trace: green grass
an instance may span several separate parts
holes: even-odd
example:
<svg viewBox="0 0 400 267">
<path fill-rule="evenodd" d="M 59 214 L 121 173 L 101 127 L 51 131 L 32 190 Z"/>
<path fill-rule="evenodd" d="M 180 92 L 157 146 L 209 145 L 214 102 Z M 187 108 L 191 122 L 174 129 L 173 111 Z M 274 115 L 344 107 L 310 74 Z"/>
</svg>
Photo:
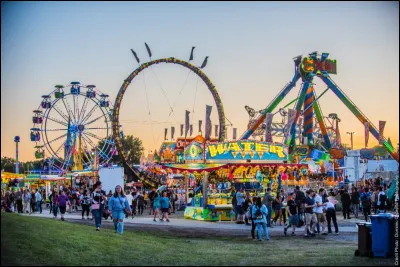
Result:
<svg viewBox="0 0 400 267">
<path fill-rule="evenodd" d="M 274 237 L 268 242 L 261 242 L 241 237 L 205 238 L 196 238 L 176 237 L 171 233 L 161 233 L 154 228 L 154 231 L 126 229 L 122 236 L 114 233 L 113 229 L 103 229 L 96 233 L 94 226 L 84 225 L 41 218 L 1 213 L 1 265 L 150 265 L 349 265 L 393 265 L 395 261 L 388 259 L 372 259 L 354 256 L 354 252 L 358 245 L 353 242 L 346 242 L 318 239 L 306 239 L 299 236 L 294 238 Z"/>
</svg>

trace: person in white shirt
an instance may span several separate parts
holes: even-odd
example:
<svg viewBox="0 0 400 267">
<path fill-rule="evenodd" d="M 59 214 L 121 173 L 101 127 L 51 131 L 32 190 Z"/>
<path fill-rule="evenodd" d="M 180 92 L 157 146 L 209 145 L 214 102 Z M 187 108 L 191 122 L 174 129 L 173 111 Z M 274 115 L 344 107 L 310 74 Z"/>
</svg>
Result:
<svg viewBox="0 0 400 267">
<path fill-rule="evenodd" d="M 328 202 L 324 204 L 326 204 L 326 215 L 328 226 L 328 234 L 330 234 L 332 233 L 331 226 L 331 221 L 332 219 L 335 228 L 335 232 L 337 236 L 339 233 L 338 226 L 336 218 L 336 213 L 335 206 L 336 202 L 337 202 L 333 196 L 329 196 L 331 197 L 328 197 Z"/>
<path fill-rule="evenodd" d="M 321 195 L 323 195 L 325 189 L 321 188 L 319 190 L 319 195 L 318 193 L 315 197 L 316 206 L 313 209 L 313 210 L 317 217 L 317 222 L 321 224 L 322 224 L 322 235 L 327 235 L 326 231 L 325 233 L 326 224 L 326 220 L 323 211 L 324 206 L 326 206 L 327 205 L 322 202 L 322 198 Z"/>
<path fill-rule="evenodd" d="M 131 193 L 129 193 L 129 190 L 126 195 L 126 198 L 131 208 L 132 211 L 133 209 L 133 197 Z M 127 213 L 126 215 L 126 219 L 128 217 Z M 131 189 L 131 192 L 133 192 L 133 189 Z M 133 219 L 133 215 L 132 213 L 132 217 Z"/>
</svg>

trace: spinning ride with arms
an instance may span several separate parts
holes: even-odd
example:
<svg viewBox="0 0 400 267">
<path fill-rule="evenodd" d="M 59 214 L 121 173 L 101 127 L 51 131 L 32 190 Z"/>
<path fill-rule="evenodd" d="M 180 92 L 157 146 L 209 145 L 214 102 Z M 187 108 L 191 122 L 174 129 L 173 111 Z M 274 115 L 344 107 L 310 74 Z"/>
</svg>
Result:
<svg viewBox="0 0 400 267">
<path fill-rule="evenodd" d="M 328 53 L 323 53 L 319 57 L 316 51 L 305 57 L 299 56 L 294 58 L 295 68 L 295 72 L 292 79 L 281 91 L 264 110 L 262 110 L 257 118 L 256 117 L 243 134 L 240 139 L 245 140 L 249 138 L 254 132 L 265 120 L 267 113 L 272 113 L 273 111 L 285 97 L 295 86 L 300 77 L 303 82 L 296 104 L 294 117 L 289 129 L 289 133 L 286 137 L 284 142 L 289 146 L 289 152 L 292 153 L 296 143 L 295 139 L 296 127 L 300 115 L 304 114 L 304 123 L 303 136 L 307 137 L 308 145 L 313 145 L 313 134 L 314 128 L 313 121 L 314 111 L 321 130 L 322 135 L 328 150 L 332 147 L 331 141 L 329 140 L 327 127 L 325 125 L 320 107 L 314 91 L 312 80 L 316 76 L 321 79 L 328 87 L 346 106 L 357 118 L 363 124 L 367 122 L 369 126 L 369 131 L 378 141 L 380 138 L 379 132 L 373 124 L 333 81 L 329 74 L 336 74 L 336 60 L 328 59 Z M 400 160 L 395 150 L 385 137 L 382 136 L 382 144 L 396 161 Z"/>
</svg>

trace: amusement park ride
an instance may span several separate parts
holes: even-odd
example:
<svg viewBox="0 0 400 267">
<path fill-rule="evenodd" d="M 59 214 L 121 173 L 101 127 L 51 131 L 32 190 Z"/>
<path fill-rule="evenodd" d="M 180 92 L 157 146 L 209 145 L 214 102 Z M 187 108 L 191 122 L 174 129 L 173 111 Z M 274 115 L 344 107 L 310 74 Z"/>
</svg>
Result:
<svg viewBox="0 0 400 267">
<path fill-rule="evenodd" d="M 160 179 L 153 176 L 147 176 L 128 164 L 122 145 L 119 119 L 121 103 L 130 83 L 145 69 L 157 64 L 176 64 L 188 69 L 197 75 L 208 88 L 213 97 L 217 108 L 220 130 L 216 139 L 195 138 L 191 141 L 197 141 L 197 147 L 187 147 L 193 151 L 201 151 L 204 156 L 197 159 L 204 163 L 212 157 L 211 149 L 217 151 L 214 156 L 221 154 L 224 149 L 233 155 L 233 160 L 239 159 L 243 162 L 253 162 L 263 163 L 265 152 L 274 154 L 276 161 L 280 152 L 288 157 L 281 163 L 304 164 L 307 159 L 324 160 L 343 158 L 344 151 L 341 152 L 338 127 L 340 120 L 336 114 L 330 113 L 327 118 L 323 116 L 318 99 L 330 89 L 363 124 L 368 122 L 369 132 L 377 139 L 381 139 L 384 146 L 395 160 L 399 160 L 396 152 L 386 138 L 382 137 L 372 123 L 331 79 L 330 74 L 336 74 L 336 60 L 328 59 L 328 53 L 319 54 L 314 52 L 304 57 L 300 56 L 294 58 L 295 70 L 293 78 L 279 93 L 266 108 L 257 113 L 246 105 L 250 118 L 248 128 L 237 142 L 225 142 L 226 131 L 225 116 L 222 102 L 214 85 L 202 70 L 207 62 L 207 57 L 199 68 L 190 63 L 173 57 L 151 60 L 151 50 L 145 44 L 151 61 L 141 64 L 135 52 L 131 50 L 139 65 L 124 81 L 118 93 L 113 108 L 109 102 L 108 96 L 96 90 L 94 85 L 82 85 L 78 82 L 72 82 L 68 86 L 57 85 L 51 94 L 42 96 L 43 99 L 38 109 L 34 111 L 33 121 L 34 125 L 31 131 L 31 141 L 36 143 L 36 158 L 45 158 L 45 150 L 50 156 L 50 165 L 57 169 L 62 173 L 73 170 L 94 169 L 107 163 L 117 151 L 128 169 L 139 179 L 148 186 L 154 187 L 160 184 Z M 284 107 L 274 111 L 301 78 L 302 84 L 297 98 Z M 316 96 L 312 82 L 315 77 L 321 79 L 328 87 L 320 96 Z M 264 143 L 250 142 L 249 138 L 262 137 L 266 138 Z M 283 117 L 282 122 L 272 122 L 272 116 L 278 113 Z M 272 136 L 283 139 L 281 144 L 273 143 Z M 295 109 L 287 111 L 284 109 L 295 102 Z M 254 151 L 246 152 L 251 146 Z M 193 50 L 189 61 L 193 59 Z M 299 173 L 301 165 L 295 173 Z M 67 87 L 70 92 L 64 92 Z M 227 160 L 221 156 L 220 160 Z M 234 164 L 229 168 L 236 168 Z"/>
<path fill-rule="evenodd" d="M 72 82 L 68 85 L 56 85 L 54 90 L 50 94 L 42 96 L 42 101 L 38 108 L 33 111 L 34 114 L 32 118 L 33 124 L 30 134 L 30 140 L 35 143 L 36 152 L 34 156 L 38 159 L 44 159 L 47 151 L 49 170 L 57 172 L 62 175 L 69 171 L 81 171 L 89 169 L 93 170 L 107 163 L 116 151 L 111 132 L 112 116 L 113 110 L 107 95 L 97 90 L 95 85 L 81 85 L 80 82 Z"/>
<path fill-rule="evenodd" d="M 290 91 L 295 87 L 298 80 L 302 78 L 302 86 L 299 93 L 299 97 L 295 99 L 296 103 L 295 110 L 289 115 L 288 130 L 283 142 L 289 146 L 289 154 L 292 155 L 297 153 L 296 132 L 301 137 L 306 137 L 306 146 L 313 147 L 316 145 L 314 135 L 318 134 L 317 127 L 314 126 L 314 113 L 324 142 L 326 150 L 330 151 L 338 145 L 332 142 L 335 138 L 329 138 L 329 129 L 333 137 L 332 131 L 338 135 L 338 123 L 340 120 L 336 114 L 330 114 L 330 127 L 326 127 L 318 100 L 329 88 L 346 106 L 359 120 L 363 124 L 368 123 L 369 127 L 369 131 L 378 141 L 381 137 L 384 146 L 395 160 L 399 161 L 398 155 L 390 143 L 382 136 L 380 137 L 378 130 L 373 124 L 345 94 L 333 81 L 329 74 L 336 74 L 336 60 L 328 59 L 328 53 L 323 53 L 319 56 L 316 51 L 305 57 L 299 56 L 294 58 L 295 72 L 292 79 L 279 93 L 265 109 L 261 111 L 257 118 L 251 119 L 249 124 L 249 128 L 245 131 L 240 139 L 245 140 L 252 136 L 257 135 L 263 127 L 262 123 L 265 121 L 268 114 L 272 114 L 274 110 Z M 317 99 L 313 85 L 314 76 L 320 78 L 328 87 Z M 304 120 L 302 132 L 298 122 L 302 115 Z M 333 131 L 333 121 L 336 121 L 336 131 Z"/>
</svg>

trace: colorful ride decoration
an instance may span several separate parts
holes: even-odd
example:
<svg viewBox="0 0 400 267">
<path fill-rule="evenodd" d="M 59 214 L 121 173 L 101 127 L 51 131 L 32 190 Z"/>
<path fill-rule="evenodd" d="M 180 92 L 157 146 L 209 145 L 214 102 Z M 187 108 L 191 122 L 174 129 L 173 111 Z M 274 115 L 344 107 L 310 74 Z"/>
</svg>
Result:
<svg viewBox="0 0 400 267">
<path fill-rule="evenodd" d="M 113 131 L 115 138 L 116 145 L 118 152 L 122 159 L 125 163 L 126 167 L 131 169 L 133 172 L 137 173 L 137 170 L 135 170 L 130 166 L 125 162 L 127 162 L 125 153 L 122 148 L 122 146 L 119 129 L 119 116 L 121 104 L 125 92 L 128 88 L 129 84 L 143 71 L 148 68 L 154 65 L 162 63 L 171 64 L 176 64 L 184 67 L 192 71 L 205 83 L 213 97 L 217 108 L 219 120 L 219 141 L 222 141 L 225 136 L 225 116 L 222 102 L 219 95 L 217 90 L 211 81 L 204 73 L 201 69 L 195 66 L 190 63 L 176 58 L 171 57 L 169 58 L 165 58 L 154 60 L 140 64 L 140 66 L 131 73 L 124 81 L 120 89 L 116 98 L 114 106 L 113 123 Z M 151 186 L 155 186 L 157 181 L 147 181 L 147 185 Z M 147 49 L 151 58 L 151 53 L 149 48 Z M 146 179 L 139 177 L 144 183 Z M 140 62 L 135 53 L 134 54 L 138 62 Z"/>
<path fill-rule="evenodd" d="M 95 85 L 83 85 L 79 82 L 75 81 L 67 85 L 56 85 L 50 94 L 42 96 L 42 100 L 38 108 L 34 112 L 32 119 L 33 123 L 30 134 L 30 140 L 35 143 L 35 158 L 39 159 L 48 158 L 49 169 L 58 170 L 60 174 L 71 170 L 96 169 L 100 165 L 106 165 L 116 151 L 112 135 L 112 122 L 113 110 L 109 103 L 108 96 L 97 90 Z"/>
<path fill-rule="evenodd" d="M 313 85 L 314 76 L 320 78 L 328 87 L 346 106 L 357 118 L 363 125 L 368 125 L 368 130 L 377 140 L 381 140 L 382 144 L 395 160 L 399 161 L 398 155 L 393 147 L 386 138 L 380 135 L 378 130 L 373 124 L 333 81 L 329 74 L 336 74 L 336 60 L 328 59 L 329 53 L 323 53 L 319 56 L 317 52 L 313 52 L 305 57 L 299 56 L 294 58 L 295 72 L 292 79 L 271 102 L 267 107 L 260 112 L 259 116 L 255 118 L 251 124 L 241 137 L 240 140 L 247 140 L 253 133 L 265 120 L 268 113 L 273 113 L 274 110 L 286 96 L 296 85 L 297 81 L 302 78 L 302 87 L 295 106 L 293 117 L 288 119 L 288 129 L 289 133 L 285 138 L 284 143 L 289 146 L 289 153 L 292 155 L 296 145 L 296 129 L 300 115 L 304 114 L 304 122 L 302 136 L 307 138 L 307 144 L 311 146 L 315 145 L 313 135 L 313 122 L 311 119 L 314 111 L 321 130 L 322 137 L 327 150 L 331 148 L 332 144 L 329 138 L 327 129 L 324 122 L 322 112 L 318 100 L 315 96 Z"/>
</svg>

